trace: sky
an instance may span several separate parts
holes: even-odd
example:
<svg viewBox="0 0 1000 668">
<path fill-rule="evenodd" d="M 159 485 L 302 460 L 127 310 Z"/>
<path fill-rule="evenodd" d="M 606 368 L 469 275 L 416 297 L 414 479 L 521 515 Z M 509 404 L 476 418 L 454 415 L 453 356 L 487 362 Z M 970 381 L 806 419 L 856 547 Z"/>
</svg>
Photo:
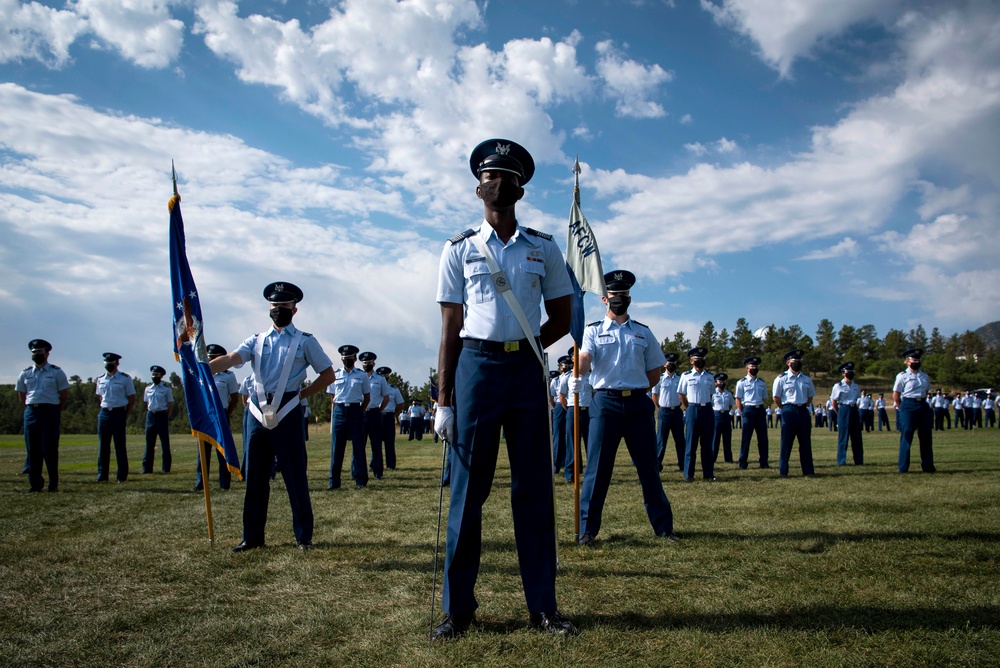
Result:
<svg viewBox="0 0 1000 668">
<path fill-rule="evenodd" d="M 752 327 L 799 325 L 812 336 L 821 319 L 885 331 L 924 325 L 950 335 L 1000 318 L 1000 4 L 992 0 L 644 0 L 553 0 L 545 1 L 395 0 L 78 0 L 67 2 L 0 1 L 0 309 L 6 333 L 0 352 L 0 383 L 12 383 L 31 359 L 26 343 L 37 336 L 53 343 L 51 361 L 83 379 L 101 374 L 105 350 L 122 354 L 121 369 L 145 380 L 153 363 L 174 371 L 167 237 L 171 160 L 176 164 L 192 272 L 199 288 L 208 342 L 232 348 L 270 324 L 261 291 L 270 281 L 292 281 L 306 293 L 294 323 L 317 337 L 329 355 L 346 342 L 371 351 L 411 383 L 421 386 L 437 360 L 441 315 L 435 300 L 439 256 L 446 240 L 483 220 L 467 158 L 475 144 L 494 136 L 515 140 L 531 152 L 538 169 L 518 207 L 519 223 L 552 234 L 564 250 L 578 155 L 582 207 L 598 240 L 605 269 L 629 269 L 637 275 L 630 314 L 662 340 L 681 330 L 693 341 L 706 321 L 731 332 L 740 316 Z M 603 315 L 599 298 L 587 295 L 588 321 Z M 549 350 L 561 355 L 571 343 L 568 337 Z"/>
</svg>

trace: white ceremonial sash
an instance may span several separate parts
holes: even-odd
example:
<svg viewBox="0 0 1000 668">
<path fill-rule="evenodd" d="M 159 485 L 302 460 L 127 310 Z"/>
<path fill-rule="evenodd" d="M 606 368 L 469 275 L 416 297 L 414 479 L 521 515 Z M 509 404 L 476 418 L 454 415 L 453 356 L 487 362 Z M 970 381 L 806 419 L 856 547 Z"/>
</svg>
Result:
<svg viewBox="0 0 1000 668">
<path fill-rule="evenodd" d="M 268 429 L 274 429 L 289 412 L 299 405 L 299 400 L 291 400 L 276 411 L 274 406 L 267 402 L 260 367 L 264 340 L 268 332 L 263 332 L 258 335 L 255 345 L 254 358 L 254 387 L 259 406 L 252 401 L 247 403 L 251 413 L 261 425 Z M 274 396 L 274 400 L 280 401 L 284 394 L 293 361 L 302 337 L 302 330 L 297 330 L 290 344 L 286 358 L 283 364 Z"/>
</svg>

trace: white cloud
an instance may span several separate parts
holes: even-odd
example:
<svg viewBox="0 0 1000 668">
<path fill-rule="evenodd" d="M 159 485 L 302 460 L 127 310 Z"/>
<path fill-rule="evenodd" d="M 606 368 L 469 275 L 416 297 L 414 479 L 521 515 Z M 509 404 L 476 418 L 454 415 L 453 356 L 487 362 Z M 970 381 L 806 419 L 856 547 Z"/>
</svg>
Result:
<svg viewBox="0 0 1000 668">
<path fill-rule="evenodd" d="M 616 112 L 618 116 L 634 118 L 657 118 L 665 116 L 664 108 L 658 103 L 650 99 L 660 85 L 670 82 L 673 78 L 673 74 L 663 69 L 657 64 L 645 66 L 632 60 L 625 60 L 610 40 L 597 43 L 598 60 L 596 68 L 609 95 L 616 99 Z"/>
<path fill-rule="evenodd" d="M 0 62 L 28 59 L 36 59 L 52 67 L 59 67 L 69 60 L 69 47 L 86 27 L 86 22 L 73 12 L 49 7 L 33 2 L 23 4 L 15 0 L 0 0 Z"/>
<path fill-rule="evenodd" d="M 847 28 L 858 23 L 887 15 L 901 4 L 902 0 L 722 0 L 700 0 L 702 8 L 710 12 L 718 25 L 731 28 L 753 40 L 758 46 L 761 58 L 784 77 L 789 77 L 794 60 L 807 55 L 825 38 L 837 35 Z"/>
<path fill-rule="evenodd" d="M 711 152 L 719 154 L 727 154 L 739 152 L 739 147 L 737 143 L 724 137 L 707 145 L 699 142 L 684 144 L 684 148 L 689 152 L 696 156 L 701 157 Z"/>
<path fill-rule="evenodd" d="M 689 291 L 691 289 L 687 286 L 679 283 L 679 284 L 672 286 L 667 291 L 672 294 Z"/>
<path fill-rule="evenodd" d="M 826 249 L 818 249 L 804 255 L 797 259 L 804 260 L 822 260 L 839 258 L 844 257 L 856 257 L 859 253 L 860 247 L 857 241 L 850 237 L 847 237 L 840 242 Z"/>
<path fill-rule="evenodd" d="M 0 280 L 9 285 L 33 284 L 32 292 L 16 291 L 0 295 L 4 305 L 25 312 L 61 313 L 61 322 L 74 322 L 73 342 L 57 331 L 66 367 L 86 368 L 86 356 L 113 343 L 133 360 L 166 359 L 166 324 L 159 330 L 168 300 L 166 243 L 170 159 L 176 155 L 189 253 L 213 339 L 234 346 L 267 318 L 258 292 L 269 279 L 293 280 L 307 292 L 300 319 L 303 329 L 317 332 L 328 351 L 347 340 L 363 340 L 387 350 L 410 350 L 414 357 L 390 363 L 411 377 L 422 377 L 437 345 L 438 325 L 434 309 L 412 309 L 412 303 L 433 304 L 441 241 L 422 238 L 416 231 L 381 228 L 363 221 L 374 213 L 392 217 L 404 208 L 398 192 L 376 190 L 363 179 L 326 165 L 309 170 L 294 167 L 280 157 L 250 147 L 235 138 L 173 127 L 155 119 L 108 115 L 82 105 L 72 97 L 41 95 L 12 84 L 0 84 L 0 148 L 8 153 L 0 167 L 0 229 L 6 241 L 0 255 Z M 98 295 L 101 304 L 129 303 L 127 312 L 110 307 L 116 325 L 110 329 L 95 313 Z M 30 317 L 15 324 L 15 338 L 32 339 Z M 13 256 L 33 258 L 27 271 Z"/>
<path fill-rule="evenodd" d="M 693 121 L 691 114 L 685 114 L 680 117 L 679 122 L 683 125 L 690 125 Z"/>
<path fill-rule="evenodd" d="M 111 45 L 130 61 L 147 68 L 160 68 L 169 65 L 178 55 L 183 42 L 183 22 L 169 16 L 170 1 L 158 0 L 76 0 L 73 6 L 76 12 L 87 20 L 90 30 L 103 41 Z"/>
</svg>

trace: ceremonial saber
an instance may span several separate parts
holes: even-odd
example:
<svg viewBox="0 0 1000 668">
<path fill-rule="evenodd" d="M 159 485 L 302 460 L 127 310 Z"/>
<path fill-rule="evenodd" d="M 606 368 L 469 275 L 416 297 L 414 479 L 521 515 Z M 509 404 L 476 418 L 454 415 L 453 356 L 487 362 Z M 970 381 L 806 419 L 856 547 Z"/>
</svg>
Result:
<svg viewBox="0 0 1000 668">
<path fill-rule="evenodd" d="M 434 616 L 436 597 L 436 591 L 437 569 L 440 539 L 440 530 L 443 506 L 444 478 L 449 442 L 442 438 L 442 458 L 441 473 L 439 479 L 439 498 L 433 567 L 432 594 L 430 606 L 429 625 L 429 641 L 431 641 L 434 628 Z"/>
</svg>

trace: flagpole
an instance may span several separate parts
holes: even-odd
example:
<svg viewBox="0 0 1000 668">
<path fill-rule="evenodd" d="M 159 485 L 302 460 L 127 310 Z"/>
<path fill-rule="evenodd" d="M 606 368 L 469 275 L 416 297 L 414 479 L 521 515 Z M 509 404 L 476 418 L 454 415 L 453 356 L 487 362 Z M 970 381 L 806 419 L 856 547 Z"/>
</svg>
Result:
<svg viewBox="0 0 1000 668">
<path fill-rule="evenodd" d="M 212 446 L 201 439 L 198 439 L 199 457 L 202 477 L 205 502 L 207 527 L 210 544 L 214 544 L 214 524 L 212 515 L 211 494 L 210 489 L 208 463 L 207 458 L 211 455 Z"/>
<path fill-rule="evenodd" d="M 580 400 L 578 392 L 574 392 L 574 428 L 573 439 L 574 469 L 573 473 L 574 479 L 574 498 L 575 538 L 579 538 L 580 532 L 581 513 L 580 500 L 580 478 L 579 473 L 580 451 L 580 435 L 579 431 L 580 409 Z M 574 201 L 579 203 L 579 177 L 581 170 L 577 155 L 573 170 L 575 176 L 574 195 Z M 574 378 L 579 378 L 579 347 L 574 338 L 574 363 L 573 368 Z"/>
</svg>

